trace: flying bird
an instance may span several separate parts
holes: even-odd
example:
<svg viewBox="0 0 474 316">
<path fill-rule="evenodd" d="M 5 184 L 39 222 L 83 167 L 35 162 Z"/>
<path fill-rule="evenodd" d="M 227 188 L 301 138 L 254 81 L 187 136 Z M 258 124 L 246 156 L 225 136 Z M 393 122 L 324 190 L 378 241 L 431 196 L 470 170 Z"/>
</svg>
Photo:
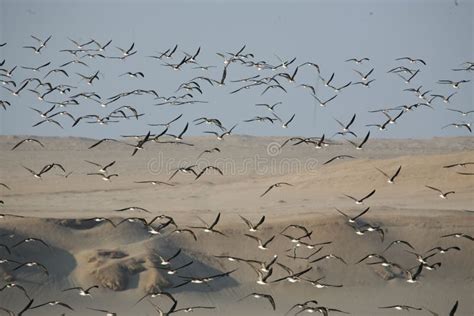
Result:
<svg viewBox="0 0 474 316">
<path fill-rule="evenodd" d="M 368 194 L 362 198 L 360 199 L 358 199 L 349 195 L 343 194 L 347 197 L 353 200 L 357 204 L 363 204 L 363 201 L 367 199 L 373 195 L 376 191 L 375 189 L 373 190 Z"/>
<path fill-rule="evenodd" d="M 424 186 L 432 190 L 436 191 L 440 193 L 439 196 L 439 197 L 443 199 L 447 199 L 447 197 L 449 194 L 453 194 L 456 192 L 454 191 L 450 191 L 444 192 L 437 188 L 430 186 L 426 185 Z"/>
<path fill-rule="evenodd" d="M 274 184 L 269 187 L 268 188 L 265 192 L 260 195 L 260 197 L 263 197 L 265 195 L 271 190 L 275 188 L 278 188 L 284 186 L 292 186 L 292 184 L 285 182 L 279 182 Z"/>
</svg>

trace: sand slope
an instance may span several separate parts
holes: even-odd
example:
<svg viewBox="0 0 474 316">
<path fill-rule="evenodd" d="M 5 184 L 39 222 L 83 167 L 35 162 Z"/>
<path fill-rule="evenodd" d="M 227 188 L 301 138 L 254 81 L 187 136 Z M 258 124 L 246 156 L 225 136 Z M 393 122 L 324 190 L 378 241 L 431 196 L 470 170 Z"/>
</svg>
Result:
<svg viewBox="0 0 474 316">
<path fill-rule="evenodd" d="M 43 138 L 46 150 L 29 143 L 12 152 L 10 148 L 20 139 L 15 137 L 0 137 L 0 182 L 7 183 L 12 190 L 0 189 L 0 199 L 5 203 L 0 212 L 26 216 L 22 218 L 6 217 L 0 220 L 0 242 L 10 246 L 27 237 L 43 238 L 51 248 L 36 244 L 24 244 L 13 249 L 11 255 L 0 248 L 0 256 L 22 262 L 34 260 L 43 263 L 51 273 L 48 279 L 36 268 L 12 271 L 16 264 L 0 263 L 0 272 L 4 280 L 15 280 L 24 286 L 37 303 L 58 299 L 73 306 L 75 312 L 59 307 L 46 307 L 29 311 L 24 315 L 96 315 L 86 307 L 105 308 L 123 315 L 157 315 L 146 300 L 135 306 L 135 302 L 147 292 L 158 288 L 170 290 L 180 302 L 177 308 L 196 305 L 217 306 L 215 310 L 193 311 L 197 315 L 284 315 L 293 304 L 315 298 L 321 305 L 337 308 L 355 315 L 396 315 L 400 313 L 378 309 L 379 306 L 402 304 L 426 307 L 445 316 L 457 299 L 460 303 L 457 315 L 473 315 L 474 271 L 474 242 L 464 238 L 439 238 L 445 234 L 460 232 L 474 235 L 474 214 L 465 210 L 473 210 L 474 176 L 463 176 L 456 172 L 474 172 L 474 166 L 447 168 L 441 166 L 466 161 L 474 161 L 474 143 L 471 138 L 452 138 L 428 140 L 373 140 L 363 151 L 356 151 L 344 143 L 320 150 L 307 146 L 286 146 L 276 151 L 269 144 L 282 143 L 283 139 L 242 137 L 214 143 L 222 150 L 195 161 L 201 150 L 214 147 L 208 138 L 189 139 L 196 146 L 152 145 L 132 158 L 129 146 L 109 143 L 98 149 L 86 150 L 95 140 Z M 408 284 L 397 270 L 354 263 L 368 254 L 382 252 L 391 240 L 407 239 L 420 254 L 436 246 L 458 246 L 462 250 L 434 256 L 429 263 L 441 262 L 441 267 L 435 271 L 423 270 L 419 283 Z M 311 266 L 313 270 L 304 276 L 313 279 L 324 276 L 327 283 L 344 285 L 339 288 L 318 289 L 307 283 L 290 284 L 286 281 L 264 286 L 256 284 L 256 274 L 247 264 L 218 259 L 214 255 L 228 255 L 257 260 L 269 260 L 276 253 L 279 262 L 297 271 Z M 222 215 L 217 228 L 229 237 L 210 235 L 196 230 L 197 242 L 188 234 L 175 234 L 169 226 L 159 236 L 150 236 L 141 223 L 125 223 L 115 228 L 108 223 L 94 223 L 83 219 L 104 215 L 116 223 L 126 216 L 144 216 L 147 220 L 158 214 L 172 215 L 179 227 L 201 224 L 197 216 L 211 222 L 219 211 Z M 304 225 L 313 232 L 311 243 L 330 241 L 314 258 L 331 253 L 343 257 L 347 265 L 331 259 L 309 264 L 304 260 L 291 258 L 293 243 L 278 233 L 290 223 Z M 169 288 L 184 281 L 177 276 L 167 275 L 160 267 L 159 256 L 171 256 L 180 248 L 182 252 L 173 263 L 176 267 L 193 260 L 192 265 L 177 274 L 185 276 L 205 276 L 238 269 L 228 277 L 215 280 L 206 285 L 188 285 L 174 289 Z M 133 183 L 142 180 L 167 180 L 175 167 L 197 163 L 201 167 L 213 164 L 223 167 L 224 177 L 212 172 L 195 181 L 192 176 L 179 174 L 171 181 L 175 186 L 156 186 Z M 373 232 L 358 237 L 335 208 L 354 215 L 368 206 L 372 209 L 362 218 L 365 222 L 382 227 L 385 234 L 384 242 Z M 258 235 L 264 239 L 276 236 L 266 251 L 259 250 L 255 241 L 242 235 L 248 232 L 239 214 L 256 221 L 264 214 L 267 219 Z M 120 174 L 109 183 L 85 174 L 95 169 L 83 161 L 87 159 L 103 163 L 117 160 L 111 171 Z M 37 170 L 51 162 L 61 163 L 72 174 L 66 179 L 56 171 L 45 174 L 42 180 L 34 179 L 21 165 Z M 417 266 L 416 258 L 399 245 L 387 251 L 384 256 L 406 268 Z M 0 292 L 0 306 L 19 311 L 26 301 L 19 290 L 8 289 Z M 237 300 L 252 292 L 269 293 L 275 298 L 277 309 L 274 313 L 267 302 L 250 298 L 242 302 Z M 86 286 L 100 284 L 92 299 L 61 290 L 74 286 Z M 402 170 L 395 184 L 388 184 L 375 167 L 392 174 L 401 164 Z M 361 197 L 373 189 L 377 192 L 363 205 L 356 205 L 343 194 Z M 424 186 L 429 185 L 457 192 L 444 200 Z M 151 214 L 134 211 L 120 213 L 112 211 L 126 206 L 138 206 L 150 210 Z M 355 155 L 357 159 L 321 164 L 337 154 Z M 290 182 L 293 186 L 274 189 L 261 198 L 268 186 L 279 181 Z M 270 281 L 285 276 L 285 271 L 276 265 Z M 297 249 L 297 256 L 306 256 L 315 250 Z M 153 298 L 164 308 L 170 304 L 165 298 Z M 291 228 L 287 233 L 297 236 L 299 231 Z"/>
</svg>

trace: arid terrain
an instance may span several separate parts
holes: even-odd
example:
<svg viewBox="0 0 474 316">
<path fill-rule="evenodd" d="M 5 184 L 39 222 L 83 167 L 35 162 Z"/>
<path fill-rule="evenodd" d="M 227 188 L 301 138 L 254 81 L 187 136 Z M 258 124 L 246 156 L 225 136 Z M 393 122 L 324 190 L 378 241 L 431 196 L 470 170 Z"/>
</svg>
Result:
<svg viewBox="0 0 474 316">
<path fill-rule="evenodd" d="M 321 306 L 338 309 L 354 315 L 398 315 L 397 311 L 378 308 L 393 305 L 409 305 L 425 309 L 410 314 L 429 315 L 426 309 L 446 316 L 455 302 L 459 301 L 457 315 L 474 315 L 474 242 L 467 238 L 441 237 L 455 232 L 474 236 L 474 176 L 459 173 L 474 173 L 474 165 L 443 168 L 448 165 L 464 162 L 474 162 L 474 142 L 472 137 L 440 138 L 425 140 L 372 140 L 361 151 L 342 141 L 320 150 L 310 145 L 293 146 L 291 141 L 281 148 L 284 138 L 240 136 L 235 135 L 220 142 L 208 137 L 189 137 L 185 140 L 194 146 L 152 143 L 132 157 L 132 147 L 119 143 L 107 143 L 88 150 L 98 140 L 73 138 L 38 138 L 46 147 L 27 142 L 12 152 L 12 147 L 24 137 L 0 136 L 0 181 L 10 188 L 0 187 L 0 213 L 9 215 L 0 218 L 0 243 L 10 247 L 11 254 L 0 246 L 0 256 L 21 263 L 35 261 L 45 266 L 50 274 L 46 276 L 40 268 L 30 267 L 14 270 L 19 265 L 11 261 L 0 264 L 1 285 L 14 281 L 23 286 L 36 303 L 59 301 L 70 305 L 75 311 L 59 306 L 48 306 L 26 311 L 24 315 L 102 315 L 87 308 L 103 309 L 122 315 L 158 315 L 149 301 L 157 304 L 166 312 L 171 303 L 165 296 L 149 298 L 135 304 L 145 294 L 160 290 L 170 292 L 178 301 L 177 308 L 200 305 L 216 309 L 194 310 L 194 315 L 283 315 L 295 304 L 314 299 Z M 219 212 L 221 216 L 216 228 L 226 236 L 192 229 L 198 239 L 185 232 L 177 234 L 173 225 L 163 228 L 158 235 L 151 235 L 140 221 L 126 222 L 115 227 L 107 221 L 97 222 L 89 219 L 100 217 L 110 219 L 116 226 L 123 218 L 138 217 L 148 220 L 163 214 L 173 218 L 179 229 L 203 225 L 198 216 L 210 224 Z M 214 256 L 231 256 L 253 260 L 268 261 L 277 254 L 277 262 L 289 267 L 296 273 L 310 267 L 299 282 L 272 282 L 289 274 L 276 263 L 266 285 L 257 284 L 257 273 L 245 262 L 232 262 Z M 312 263 L 302 258 L 320 248 L 308 249 L 302 244 L 293 252 L 294 243 L 280 233 L 289 224 L 303 225 L 312 232 L 311 237 L 302 240 L 309 244 L 328 242 L 311 260 L 332 253 L 345 260 L 325 259 Z M 431 264 L 440 263 L 433 272 L 424 268 L 414 284 L 408 283 L 404 270 L 418 267 L 417 257 L 406 250 L 426 255 L 436 246 L 460 248 L 425 259 Z M 12 288 L 0 291 L 0 306 L 18 313 L 29 301 L 21 290 Z M 360 218 L 360 225 L 369 224 L 384 231 L 383 242 L 377 231 L 358 235 L 336 208 L 353 217 L 367 207 L 371 209 Z M 179 172 L 169 181 L 176 168 L 196 165 L 197 172 L 209 165 L 219 167 L 224 175 L 210 169 L 196 181 L 194 175 Z M 365 264 L 378 259 L 355 263 L 370 253 L 381 254 L 404 269 Z M 167 274 L 158 258 L 174 255 L 181 248 L 181 252 L 172 262 L 171 267 L 178 267 L 192 261 L 191 265 L 172 275 Z M 202 284 L 189 284 L 174 288 L 189 277 L 203 277 L 233 271 L 230 275 Z M 106 172 L 117 175 L 104 182 L 99 175 L 86 175 L 99 169 L 84 160 L 105 164 L 116 161 Z M 37 171 L 49 163 L 59 163 L 67 172 L 55 167 L 36 180 L 24 167 Z M 81 297 L 74 291 L 62 291 L 75 286 L 88 287 L 94 285 L 100 288 L 91 290 L 92 297 Z M 259 250 L 256 242 L 243 234 L 253 234 L 265 240 L 275 235 L 267 250 Z M 265 299 L 242 298 L 253 292 L 269 294 L 275 299 L 276 312 Z M 251 233 L 239 215 L 255 223 L 265 214 L 265 220 L 256 233 Z M 362 197 L 375 189 L 375 193 L 360 206 L 346 196 Z M 400 165 L 402 170 L 392 185 L 376 167 L 392 176 Z M 315 280 L 324 277 L 320 282 L 341 287 L 317 288 L 305 280 Z M 426 185 L 454 192 L 444 199 Z M 49 246 L 36 242 L 12 246 L 29 237 L 39 238 Z M 356 157 L 323 164 L 334 156 L 343 154 Z M 283 233 L 295 237 L 301 236 L 302 230 L 291 227 Z M 393 240 L 407 240 L 414 249 L 399 243 L 384 251 Z M 261 197 L 271 184 L 285 182 L 292 185 L 274 188 Z M 158 180 L 172 184 L 135 183 L 148 180 Z M 217 145 L 221 151 L 198 155 Z M 127 207 L 138 207 L 146 210 L 116 211 Z M 155 229 L 167 219 L 157 219 Z"/>
</svg>

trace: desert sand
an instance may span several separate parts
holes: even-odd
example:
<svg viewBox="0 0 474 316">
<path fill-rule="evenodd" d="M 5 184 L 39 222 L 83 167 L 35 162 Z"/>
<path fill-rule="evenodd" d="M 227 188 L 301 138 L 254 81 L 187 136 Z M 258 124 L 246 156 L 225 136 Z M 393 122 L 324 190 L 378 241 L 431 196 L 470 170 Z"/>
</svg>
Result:
<svg viewBox="0 0 474 316">
<path fill-rule="evenodd" d="M 0 247 L 0 256 L 21 262 L 38 261 L 48 268 L 49 277 L 34 267 L 13 271 L 17 264 L 0 263 L 0 285 L 15 281 L 23 285 L 38 304 L 54 300 L 69 304 L 75 311 L 59 306 L 49 306 L 27 311 L 23 315 L 102 315 L 87 308 L 106 309 L 121 315 L 158 315 L 147 299 L 135 304 L 144 294 L 161 289 L 172 293 L 178 301 L 178 308 L 198 305 L 216 307 L 212 310 L 194 310 L 194 315 L 284 315 L 294 304 L 315 298 L 321 306 L 340 309 L 354 315 L 395 315 L 407 313 L 378 308 L 398 304 L 425 308 L 446 316 L 455 302 L 459 301 L 458 315 L 474 315 L 474 242 L 466 238 L 439 238 L 443 235 L 460 232 L 474 236 L 474 176 L 462 175 L 456 172 L 474 172 L 474 166 L 442 168 L 446 165 L 474 160 L 473 137 L 439 138 L 427 140 L 372 140 L 360 152 L 344 141 L 320 150 L 310 146 L 279 146 L 285 138 L 233 136 L 219 142 L 209 137 L 189 137 L 185 141 L 195 145 L 151 144 L 131 158 L 132 147 L 117 143 L 108 143 L 88 150 L 98 140 L 73 138 L 38 138 L 46 147 L 26 143 L 14 151 L 9 150 L 24 137 L 2 136 L 0 140 L 0 182 L 7 184 L 12 190 L 0 187 L 0 213 L 22 216 L 0 218 L 0 243 L 10 246 L 27 237 L 42 238 L 51 248 L 38 243 L 24 244 L 12 249 L 12 255 Z M 441 266 L 434 271 L 423 270 L 417 283 L 411 284 L 395 269 L 354 263 L 369 253 L 381 253 L 390 242 L 398 239 L 406 240 L 421 254 L 436 246 L 458 246 L 461 250 L 436 255 L 429 259 L 430 263 L 440 262 Z M 322 277 L 325 283 L 344 286 L 319 289 L 306 282 L 291 283 L 284 281 L 266 285 L 257 285 L 257 274 L 245 262 L 232 262 L 214 257 L 220 255 L 267 261 L 277 254 L 279 262 L 297 271 L 313 267 L 304 277 L 312 280 Z M 126 217 L 143 217 L 148 220 L 159 214 L 171 215 L 180 228 L 202 224 L 197 216 L 210 223 L 220 211 L 221 219 L 216 228 L 228 236 L 222 236 L 195 230 L 197 242 L 188 233 L 175 234 L 172 227 L 165 228 L 160 235 L 150 235 L 141 223 L 125 223 L 116 227 L 106 222 L 96 223 L 84 219 L 107 216 L 115 223 Z M 343 258 L 347 264 L 331 259 L 310 264 L 305 260 L 291 258 L 293 243 L 279 233 L 289 224 L 303 225 L 313 232 L 310 243 L 332 241 L 311 259 L 332 253 Z M 369 206 L 370 210 L 362 217 L 363 221 L 382 228 L 385 234 L 383 243 L 377 233 L 356 234 L 336 208 L 353 216 Z M 134 183 L 146 180 L 167 181 L 176 168 L 196 164 L 200 169 L 208 165 L 220 167 L 225 175 L 211 171 L 195 181 L 193 175 L 178 173 L 170 182 L 173 186 Z M 268 250 L 259 250 L 255 241 L 243 235 L 249 231 L 239 215 L 256 222 L 263 214 L 267 218 L 256 235 L 266 239 L 276 235 Z M 6 289 L 0 293 L 0 306 L 18 312 L 28 301 L 19 289 Z M 418 265 L 416 258 L 402 245 L 395 245 L 383 255 L 407 269 Z M 171 288 L 184 281 L 177 276 L 207 276 L 235 270 L 231 275 L 203 284 L 190 284 L 177 288 Z M 177 266 L 193 261 L 192 265 L 172 276 L 160 267 L 159 256 L 170 256 L 180 249 L 181 253 L 171 264 Z M 109 182 L 86 174 L 98 171 L 84 160 L 106 164 L 116 160 L 108 172 L 119 174 Z M 36 180 L 22 165 L 38 172 L 45 164 L 60 163 L 71 174 L 66 178 L 58 168 Z M 79 296 L 76 292 L 62 292 L 66 287 L 99 285 L 99 289 L 91 290 L 92 298 Z M 238 300 L 253 292 L 271 294 L 276 301 L 276 311 L 263 299 L 249 298 Z M 357 205 L 343 194 L 361 197 L 374 189 L 376 193 L 361 205 Z M 376 167 L 392 175 L 400 165 L 401 171 L 394 184 L 389 184 Z M 443 200 L 425 185 L 456 191 Z M 148 298 L 167 311 L 171 303 L 165 297 Z M 286 276 L 286 271 L 275 264 L 270 281 Z M 274 189 L 264 196 L 259 196 L 275 182 L 287 182 L 293 185 Z M 342 154 L 353 155 L 356 159 L 339 160 L 323 166 L 331 157 Z M 144 208 L 152 213 L 114 210 L 132 206 Z M 218 146 L 221 151 L 197 157 L 203 150 Z M 316 250 L 298 248 L 297 256 L 307 256 Z M 291 228 L 285 232 L 296 237 L 302 232 Z M 411 311 L 410 314 L 429 315 L 428 311 Z"/>
</svg>

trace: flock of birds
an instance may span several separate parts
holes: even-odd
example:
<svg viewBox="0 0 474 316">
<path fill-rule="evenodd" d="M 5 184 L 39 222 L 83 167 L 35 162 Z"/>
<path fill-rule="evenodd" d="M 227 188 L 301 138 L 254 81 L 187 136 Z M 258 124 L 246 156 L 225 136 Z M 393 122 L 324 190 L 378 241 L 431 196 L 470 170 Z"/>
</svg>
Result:
<svg viewBox="0 0 474 316">
<path fill-rule="evenodd" d="M 177 44 L 147 58 L 175 71 L 188 67 L 205 74 L 214 68 L 219 69 L 220 76 L 200 75 L 180 83 L 172 96 L 165 96 L 153 89 L 135 89 L 104 97 L 96 91 L 84 91 L 85 86 L 91 87 L 104 77 L 100 69 L 91 71 L 91 60 L 119 60 L 125 69 L 129 58 L 135 58 L 138 52 L 134 42 L 124 48 L 112 46 L 112 41 L 102 42 L 92 39 L 83 43 L 69 38 L 70 47 L 60 51 L 72 58 L 68 61 L 57 65 L 52 61 L 33 66 L 13 65 L 4 60 L 0 62 L 0 81 L 4 90 L 12 96 L 0 101 L 0 106 L 6 111 L 17 106 L 16 100 L 27 94 L 35 95 L 42 108 L 31 108 L 32 113 L 38 117 L 32 126 L 39 128 L 47 124 L 62 128 L 74 128 L 81 124 L 96 124 L 103 125 L 118 124 L 125 120 L 139 120 L 146 114 L 137 107 L 126 105 L 128 96 L 145 96 L 153 98 L 158 106 L 177 106 L 206 103 L 202 98 L 209 87 L 230 86 L 229 94 L 242 93 L 251 89 L 260 91 L 260 95 L 286 93 L 290 89 L 305 89 L 321 107 L 328 107 L 337 96 L 352 87 L 371 88 L 375 81 L 373 68 L 363 71 L 362 66 L 370 62 L 370 58 L 351 58 L 344 61 L 361 68 L 354 70 L 357 80 L 342 80 L 334 74 L 323 75 L 320 65 L 309 61 L 297 63 L 296 58 L 285 59 L 277 56 L 277 63 L 257 59 L 245 46 L 233 52 L 216 53 L 222 59 L 220 66 L 199 64 L 201 47 L 192 53 L 180 51 Z M 311 265 L 324 260 L 334 260 L 346 265 L 351 264 L 341 256 L 331 253 L 323 254 L 324 246 L 332 242 L 313 243 L 311 239 L 313 231 L 304 225 L 292 224 L 276 235 L 266 238 L 259 237 L 258 233 L 265 222 L 265 215 L 256 223 L 241 216 L 249 231 L 244 236 L 255 243 L 258 250 L 267 251 L 278 235 L 287 239 L 292 246 L 285 257 L 308 263 L 308 267 L 297 271 L 280 262 L 278 254 L 265 261 L 216 254 L 217 258 L 245 265 L 255 272 L 257 285 L 262 286 L 262 291 L 251 293 L 238 300 L 243 301 L 252 298 L 265 300 L 273 311 L 277 309 L 274 298 L 264 291 L 265 287 L 279 282 L 308 283 L 317 288 L 338 288 L 344 285 L 325 282 L 322 278 L 313 279 L 307 276 L 313 269 Z M 339 127 L 333 136 L 303 137 L 290 137 L 280 145 L 281 149 L 288 144 L 324 148 L 336 144 L 333 137 L 342 137 L 357 150 L 362 150 L 370 140 L 371 128 L 385 130 L 413 111 L 423 108 L 436 109 L 441 104 L 450 105 L 461 87 L 469 84 L 471 80 L 439 80 L 437 84 L 448 86 L 455 91 L 446 95 L 433 92 L 414 82 L 427 64 L 423 59 L 405 56 L 395 59 L 401 64 L 387 71 L 409 85 L 403 92 L 413 94 L 417 99 L 416 103 L 370 111 L 380 114 L 383 119 L 376 123 L 367 125 L 368 129 L 361 139 L 353 129 L 358 114 L 353 114 L 349 120 L 334 119 Z M 214 136 L 220 141 L 231 136 L 235 129 L 244 124 L 278 124 L 283 128 L 289 128 L 297 118 L 295 113 L 285 118 L 278 110 L 282 103 L 257 103 L 256 108 L 266 112 L 227 127 L 216 117 L 199 117 L 179 125 L 183 118 L 181 114 L 165 122 L 149 124 L 150 130 L 142 135 L 122 135 L 132 141 L 104 138 L 91 145 L 88 149 L 98 149 L 103 143 L 116 143 L 128 147 L 132 156 L 154 144 L 194 145 L 184 139 L 190 124 L 209 126 L 211 130 L 203 132 Z M 458 245 L 444 247 L 437 245 L 426 251 L 417 250 L 408 240 L 392 240 L 381 253 L 370 253 L 354 264 L 380 265 L 408 283 L 417 283 L 424 270 L 438 270 L 442 262 L 432 260 L 447 252 L 462 251 Z M 166 274 L 178 276 L 181 281 L 168 291 L 160 290 L 144 295 L 137 303 L 147 300 L 160 316 L 196 310 L 214 310 L 215 306 L 179 307 L 172 289 L 194 284 L 208 285 L 214 280 L 231 276 L 237 269 L 206 276 L 190 276 L 180 272 L 192 265 L 192 261 L 178 266 L 171 262 L 181 254 L 180 250 L 166 258 L 160 253 L 158 265 Z M 127 217 L 118 222 L 111 218 L 96 217 L 83 220 L 98 223 L 107 222 L 114 227 L 127 223 L 139 223 L 153 236 L 162 235 L 166 232 L 189 234 L 194 240 L 198 239 L 197 231 L 226 237 L 226 232 L 217 229 L 220 219 L 220 212 L 211 224 L 201 219 L 202 225 L 179 227 L 173 218 L 167 215 L 160 215 L 148 220 L 144 217 Z M 29 243 L 51 248 L 45 240 L 30 237 L 11 243 L 14 233 L 0 235 L 0 264 L 12 272 L 27 269 L 35 269 L 49 277 L 50 270 L 38 261 L 21 262 L 9 257 Z M 17 289 L 27 302 L 23 309 L 15 312 L 0 304 L 0 310 L 10 315 L 33 314 L 34 310 L 47 306 L 55 306 L 73 311 L 73 306 L 58 300 L 38 303 L 20 282 L 13 281 L 0 286 L 0 291 Z M 140 184 L 176 186 L 171 181 L 178 173 L 191 174 L 196 181 L 210 171 L 224 176 L 225 171 L 209 164 L 200 170 L 196 164 L 176 168 L 168 179 L 136 181 Z M 361 219 L 371 208 L 367 207 L 355 217 L 337 209 L 357 235 L 376 233 L 383 244 L 385 240 L 385 229 Z M 286 314 L 318 313 L 325 315 L 350 312 L 311 301 L 296 303 Z M 23 165 L 27 173 L 38 179 L 55 170 L 66 178 L 75 172 L 54 161 L 36 170 Z M 120 175 L 111 171 L 117 161 L 102 163 L 86 160 L 95 170 L 87 174 L 109 181 Z M 406 247 L 407 255 L 413 256 L 415 266 L 407 268 L 390 259 L 386 253 L 393 247 Z M 31 35 L 31 43 L 23 47 L 35 56 L 46 53 L 52 36 L 42 38 Z M 460 128 L 471 134 L 471 124 L 465 121 L 474 111 L 463 111 L 451 106 L 446 109 L 459 114 L 459 121 L 447 124 L 441 128 Z M 93 113 L 78 115 L 68 109 L 82 108 L 84 102 L 97 104 L 101 110 L 117 105 L 105 115 Z M 378 308 L 408 311 L 426 311 L 434 315 L 439 315 L 425 307 L 397 304 Z M 38 139 L 24 138 L 10 149 L 19 150 L 26 146 L 48 147 Z M 474 162 L 456 162 L 444 168 L 455 168 L 460 176 L 473 176 L 474 171 L 463 171 Z M 64 292 L 74 292 L 81 296 L 91 296 L 100 286 L 94 285 L 86 288 L 78 287 L 66 288 Z M 317 86 L 298 81 L 301 72 L 308 72 L 324 85 L 323 92 Z M 254 69 L 258 74 L 243 78 L 232 78 L 232 69 L 239 67 Z M 365 204 L 377 191 L 373 189 L 363 196 L 344 195 L 358 205 Z M 402 169 L 400 165 L 395 171 L 378 170 L 390 184 L 394 184 Z M 125 70 L 119 77 L 128 77 L 132 80 L 139 80 L 148 76 L 146 72 Z M 273 190 L 293 185 L 287 182 L 278 182 L 261 191 L 260 197 L 270 195 Z M 466 62 L 451 71 L 468 74 L 474 71 L 474 62 Z M 455 238 L 472 241 L 473 237 L 463 231 L 440 236 L 444 239 Z M 444 200 L 456 193 L 427 185 L 425 189 L 435 192 Z M 167 310 L 151 301 L 156 297 L 166 297 L 172 305 Z M 133 206 L 114 210 L 118 212 L 134 211 L 153 214 L 148 209 Z M 214 146 L 202 151 L 198 157 L 220 153 L 220 147 Z M 337 155 L 326 161 L 323 165 L 344 159 L 356 159 L 351 155 Z M 105 309 L 89 308 L 90 311 L 109 315 L 119 315 Z M 7 183 L 0 183 L 0 190 L 12 190 Z M 455 315 L 458 305 L 457 300 L 448 315 Z M 13 214 L 0 214 L 0 218 L 21 216 Z M 65 83 L 67 79 L 79 81 L 77 85 Z M 302 249 L 309 249 L 312 253 L 301 255 Z M 275 277 L 277 268 L 285 274 Z M 0 200 L 0 206 L 9 207 L 5 201 Z M 0 50 L 5 47 L 8 43 L 0 43 Z M 151 128 L 160 128 L 159 132 L 152 132 Z M 20 69 L 26 77 L 19 78 Z M 169 131 L 178 125 L 174 133 Z"/>
</svg>

